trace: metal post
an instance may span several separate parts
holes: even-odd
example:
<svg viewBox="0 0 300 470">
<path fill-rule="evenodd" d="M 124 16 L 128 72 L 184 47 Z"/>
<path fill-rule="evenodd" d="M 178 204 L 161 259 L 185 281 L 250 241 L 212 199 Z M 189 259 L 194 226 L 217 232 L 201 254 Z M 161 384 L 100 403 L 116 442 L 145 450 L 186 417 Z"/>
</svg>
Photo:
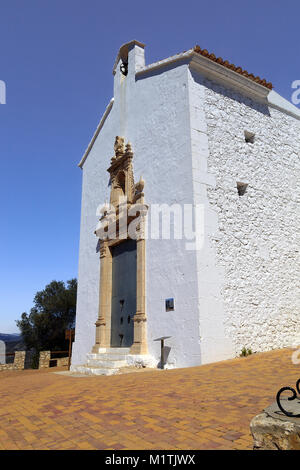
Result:
<svg viewBox="0 0 300 470">
<path fill-rule="evenodd" d="M 164 355 L 164 341 L 167 339 L 171 338 L 171 336 L 164 336 L 153 340 L 156 341 L 160 341 L 161 343 L 161 369 L 164 369 L 164 364 L 165 360 Z"/>
<path fill-rule="evenodd" d="M 69 344 L 68 361 L 68 370 L 70 370 L 71 360 L 72 345 L 72 341 L 75 335 L 75 330 L 73 329 L 69 329 L 65 330 L 65 339 L 69 339 Z"/>
<path fill-rule="evenodd" d="M 71 360 L 71 355 L 72 341 L 72 337 L 71 332 L 70 330 L 69 343 L 69 351 L 68 366 L 68 370 L 70 370 Z"/>
<path fill-rule="evenodd" d="M 164 369 L 164 339 L 161 339 L 161 369 Z"/>
</svg>

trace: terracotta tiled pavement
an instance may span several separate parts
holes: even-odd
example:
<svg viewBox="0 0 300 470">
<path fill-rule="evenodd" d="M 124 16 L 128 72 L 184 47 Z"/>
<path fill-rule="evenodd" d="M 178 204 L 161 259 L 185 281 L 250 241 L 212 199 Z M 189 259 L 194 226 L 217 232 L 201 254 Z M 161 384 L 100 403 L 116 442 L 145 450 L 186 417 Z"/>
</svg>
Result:
<svg viewBox="0 0 300 470">
<path fill-rule="evenodd" d="M 251 449 L 252 441 L 249 431 L 250 419 L 273 401 L 276 391 L 283 385 L 293 385 L 300 376 L 300 367 L 292 364 L 291 357 L 292 350 L 280 350 L 193 368 L 162 371 L 150 371 L 105 377 L 74 377 L 55 374 L 51 371 L 14 371 L 0 372 L 0 449 L 184 449 Z"/>
</svg>

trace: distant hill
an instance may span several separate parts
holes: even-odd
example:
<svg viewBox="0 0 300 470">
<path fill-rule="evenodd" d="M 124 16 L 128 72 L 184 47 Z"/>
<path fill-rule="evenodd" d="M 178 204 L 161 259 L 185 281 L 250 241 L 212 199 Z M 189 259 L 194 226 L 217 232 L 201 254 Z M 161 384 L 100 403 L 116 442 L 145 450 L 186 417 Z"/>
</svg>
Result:
<svg viewBox="0 0 300 470">
<path fill-rule="evenodd" d="M 21 351 L 26 349 L 22 336 L 19 334 L 4 334 L 0 333 L 0 340 L 4 341 L 6 346 L 6 353 L 12 353 L 16 351 Z"/>
<path fill-rule="evenodd" d="M 9 364 L 13 362 L 14 361 L 14 357 L 13 353 L 16 351 L 25 351 L 26 347 L 21 334 L 8 334 L 0 333 L 0 340 L 1 340 L 5 342 L 6 361 L 5 362 Z M 29 352 L 26 356 L 25 364 L 25 368 L 31 367 L 31 361 L 30 354 Z"/>
<path fill-rule="evenodd" d="M 21 335 L 19 334 L 8 334 L 0 333 L 0 340 L 4 341 L 5 343 L 15 341 L 21 341 L 22 339 Z"/>
</svg>

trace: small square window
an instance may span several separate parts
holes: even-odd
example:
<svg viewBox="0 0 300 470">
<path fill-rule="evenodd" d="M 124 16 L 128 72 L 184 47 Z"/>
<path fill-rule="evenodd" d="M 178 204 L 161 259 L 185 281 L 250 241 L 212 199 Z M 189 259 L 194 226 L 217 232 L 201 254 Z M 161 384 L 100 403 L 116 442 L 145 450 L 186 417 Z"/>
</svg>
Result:
<svg viewBox="0 0 300 470">
<path fill-rule="evenodd" d="M 237 188 L 238 194 L 239 196 L 243 196 L 246 192 L 248 185 L 247 183 L 237 182 Z"/>
<path fill-rule="evenodd" d="M 165 303 L 166 311 L 174 311 L 174 298 L 169 298 L 165 300 Z"/>
</svg>

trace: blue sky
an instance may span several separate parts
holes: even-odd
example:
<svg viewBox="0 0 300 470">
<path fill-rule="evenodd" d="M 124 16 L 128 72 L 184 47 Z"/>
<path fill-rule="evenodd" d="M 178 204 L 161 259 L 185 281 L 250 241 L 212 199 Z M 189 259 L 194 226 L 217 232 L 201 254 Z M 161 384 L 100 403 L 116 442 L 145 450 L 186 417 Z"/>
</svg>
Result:
<svg viewBox="0 0 300 470">
<path fill-rule="evenodd" d="M 53 279 L 65 281 L 77 275 L 80 220 L 81 172 L 77 165 L 113 93 L 112 67 L 120 45 L 132 39 L 146 43 L 146 62 L 150 63 L 188 49 L 197 44 L 273 83 L 276 91 L 291 100 L 291 82 L 300 79 L 299 54 L 300 1 L 236 1 L 166 0 L 143 2 L 134 0 L 109 2 L 97 0 L 2 0 L 0 4 L 0 80 L 5 81 L 7 88 L 7 104 L 0 106 L 0 147 L 1 169 L 0 201 L 1 213 L 0 246 L 0 332 L 16 332 L 15 320 L 31 308 L 34 294 Z"/>
</svg>

